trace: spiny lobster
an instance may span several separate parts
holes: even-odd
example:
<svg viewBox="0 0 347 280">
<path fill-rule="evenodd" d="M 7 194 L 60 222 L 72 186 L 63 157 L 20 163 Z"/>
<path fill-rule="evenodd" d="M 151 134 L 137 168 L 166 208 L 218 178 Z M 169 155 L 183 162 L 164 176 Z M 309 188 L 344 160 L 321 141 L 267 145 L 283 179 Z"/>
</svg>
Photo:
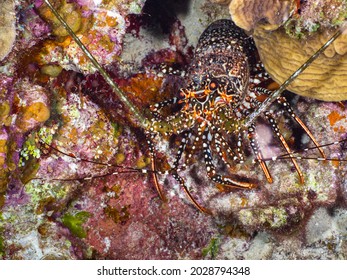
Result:
<svg viewBox="0 0 347 280">
<path fill-rule="evenodd" d="M 230 20 L 220 20 L 213 23 L 204 31 L 199 40 L 192 63 L 187 74 L 187 86 L 181 90 L 181 96 L 150 106 L 154 115 L 151 128 L 151 137 L 154 137 L 157 124 L 164 120 L 167 124 L 178 118 L 175 128 L 166 133 L 171 134 L 182 134 L 182 139 L 172 168 L 170 172 L 184 189 L 196 207 L 203 212 L 208 211 L 198 204 L 190 194 L 182 178 L 178 173 L 181 157 L 189 143 L 193 152 L 198 145 L 202 146 L 204 160 L 208 176 L 215 182 L 230 187 L 249 189 L 257 186 L 252 183 L 236 180 L 231 176 L 225 176 L 217 173 L 212 155 L 214 151 L 228 166 L 230 161 L 240 163 L 244 162 L 243 151 L 243 133 L 246 133 L 253 151 L 267 179 L 270 184 L 273 180 L 258 145 L 254 121 L 245 130 L 240 124 L 249 114 L 258 108 L 262 101 L 270 95 L 270 91 L 262 87 L 256 86 L 264 79 L 262 67 L 255 59 L 250 59 L 256 51 L 253 40 L 248 36 Z M 284 97 L 280 97 L 276 100 L 303 129 L 319 150 L 324 159 L 325 154 L 305 124 L 300 120 Z M 268 110 L 263 113 L 287 153 L 291 153 L 289 146 L 282 135 L 274 117 Z M 182 106 L 181 110 L 174 115 L 163 118 L 159 113 L 162 108 L 177 103 Z M 303 174 L 296 160 L 292 158 L 292 162 L 299 176 L 300 182 L 304 182 Z M 235 140 L 235 135 L 237 144 L 235 149 L 231 141 Z M 157 186 L 158 191 L 162 197 L 159 186 Z M 151 141 L 147 142 L 151 147 Z"/>
<path fill-rule="evenodd" d="M 186 86 L 180 90 L 180 96 L 150 106 L 153 116 L 150 122 L 146 120 L 138 110 L 121 95 L 121 99 L 145 127 L 151 159 L 151 169 L 147 172 L 152 174 L 156 188 L 161 199 L 165 201 L 165 197 L 158 182 L 157 174 L 171 174 L 182 187 L 196 208 L 208 214 L 209 210 L 201 206 L 191 194 L 179 172 L 186 167 L 186 163 L 180 164 L 181 158 L 189 146 L 192 151 L 202 147 L 207 174 L 214 182 L 233 188 L 252 189 L 258 185 L 247 181 L 235 179 L 231 176 L 220 175 L 216 170 L 213 153 L 224 162 L 227 167 L 232 163 L 240 163 L 244 162 L 243 149 L 244 133 L 257 160 L 269 183 L 273 180 L 258 144 L 256 132 L 256 122 L 252 114 L 261 114 L 267 121 L 289 156 L 298 174 L 300 183 L 304 183 L 304 176 L 295 158 L 290 156 L 292 152 L 272 114 L 269 110 L 259 110 L 265 100 L 271 99 L 272 92 L 260 86 L 261 82 L 267 78 L 262 66 L 253 56 L 256 51 L 252 38 L 248 36 L 230 20 L 220 20 L 213 23 L 204 31 L 199 40 L 193 60 L 187 72 Z M 153 141 L 160 131 L 167 135 L 181 135 L 181 141 L 173 165 L 170 170 L 163 172 L 157 170 L 156 165 L 155 149 Z M 299 118 L 284 97 L 276 97 L 277 103 L 285 109 L 291 118 L 297 122 L 309 137 L 319 151 L 323 159 L 326 158 L 324 152 L 317 142 L 308 128 Z M 162 113 L 165 107 L 175 106 L 179 105 L 180 109 L 177 113 L 167 116 Z M 106 79 L 116 92 L 120 90 L 106 74 Z M 105 72 L 99 64 L 98 69 L 101 73 Z M 163 123 L 167 124 L 168 128 L 163 129 Z M 190 158 L 193 153 L 189 153 L 186 159 Z M 90 60 L 96 60 L 91 55 Z M 66 24 L 65 28 L 69 28 Z"/>
</svg>

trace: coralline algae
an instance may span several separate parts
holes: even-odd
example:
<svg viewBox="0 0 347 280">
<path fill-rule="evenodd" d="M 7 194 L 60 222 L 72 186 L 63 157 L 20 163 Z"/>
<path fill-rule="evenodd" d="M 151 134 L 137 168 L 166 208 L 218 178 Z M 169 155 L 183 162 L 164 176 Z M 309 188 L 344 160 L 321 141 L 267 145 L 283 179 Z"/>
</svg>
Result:
<svg viewBox="0 0 347 280">
<path fill-rule="evenodd" d="M 125 32 L 125 17 L 129 12 L 130 6 L 126 6 L 128 1 L 121 1 L 115 5 L 111 2 L 107 4 L 102 3 L 96 4 L 92 1 L 67 2 L 64 0 L 54 1 L 55 7 L 72 29 L 100 63 L 105 66 L 117 59 L 121 52 L 122 48 L 122 38 Z M 79 71 L 85 73 L 90 73 L 96 71 L 75 42 L 71 38 L 67 37 L 68 33 L 55 17 L 46 5 L 40 2 L 36 7 L 40 16 L 47 21 L 52 29 L 52 33 L 56 36 L 54 40 L 49 40 L 44 43 L 44 47 L 38 55 L 39 59 L 38 63 L 41 65 L 57 64 L 67 70 Z M 138 1 L 137 5 L 143 5 L 142 1 Z M 121 7 L 128 7 L 128 9 L 118 9 Z"/>
<path fill-rule="evenodd" d="M 123 106 L 113 95 L 106 84 L 95 71 L 73 41 L 57 23 L 41 1 L 36 1 L 34 8 L 22 2 L 17 3 L 18 33 L 14 48 L 1 62 L 0 97 L 0 114 L 2 126 L 0 133 L 0 208 L 0 256 L 4 259 L 192 259 L 210 258 L 227 259 L 346 258 L 347 252 L 346 233 L 343 225 L 346 220 L 346 202 L 345 163 L 326 163 L 303 160 L 299 162 L 305 174 L 305 184 L 299 184 L 297 175 L 289 162 L 285 160 L 268 163 L 274 179 L 274 184 L 267 184 L 259 168 L 250 158 L 244 165 L 233 166 L 233 173 L 252 178 L 258 182 L 259 187 L 251 191 L 231 190 L 216 185 L 207 178 L 205 168 L 199 156 L 193 156 L 189 167 L 181 173 L 194 196 L 200 203 L 213 211 L 213 216 L 201 214 L 191 204 L 171 176 L 158 176 L 168 199 L 167 204 L 159 200 L 150 176 L 126 169 L 79 161 L 76 157 L 130 167 L 149 168 L 145 135 Z M 168 4 L 176 14 L 170 13 L 155 1 L 102 1 L 98 6 L 95 1 L 79 0 L 75 1 L 53 1 L 56 7 L 69 22 L 71 16 L 77 34 L 135 104 L 141 108 L 173 96 L 182 84 L 182 78 L 154 75 L 157 65 L 163 62 L 182 68 L 189 64 L 194 46 L 199 35 L 209 22 L 228 15 L 220 12 L 227 9 L 203 0 L 186 1 Z M 311 129 L 319 143 L 327 143 L 344 137 L 347 118 L 346 110 L 337 105 L 291 96 L 296 112 Z M 167 167 L 174 159 L 179 138 L 168 141 L 164 138 L 157 141 L 159 167 Z M 293 123 L 275 112 L 286 135 L 299 148 L 308 141 Z M 281 146 L 271 141 L 271 131 L 264 125 L 260 125 L 261 143 L 265 157 L 281 154 Z M 328 157 L 345 157 L 345 147 L 334 145 L 327 149 Z M 61 150 L 63 154 L 50 147 L 38 144 L 40 139 Z M 91 176 L 101 176 L 92 180 L 75 180 Z M 140 13 L 142 8 L 154 14 L 133 15 Z M 162 15 L 172 16 L 164 24 Z M 314 150 L 306 156 L 320 156 Z M 149 71 L 145 74 L 141 72 L 145 68 Z"/>
</svg>

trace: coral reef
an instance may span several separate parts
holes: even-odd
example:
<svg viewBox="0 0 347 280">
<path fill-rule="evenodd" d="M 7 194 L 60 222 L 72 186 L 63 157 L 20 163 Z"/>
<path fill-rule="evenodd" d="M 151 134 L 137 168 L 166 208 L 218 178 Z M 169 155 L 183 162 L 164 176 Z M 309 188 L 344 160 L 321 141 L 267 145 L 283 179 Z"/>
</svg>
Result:
<svg viewBox="0 0 347 280">
<path fill-rule="evenodd" d="M 309 35 L 304 39 L 297 39 L 289 37 L 284 29 L 276 30 L 276 32 L 269 32 L 259 29 L 255 31 L 254 36 L 260 56 L 265 67 L 274 79 L 279 83 L 283 82 L 293 73 L 325 42 L 333 35 L 333 30 L 327 30 Z M 347 44 L 347 36 L 343 34 L 325 51 L 323 55 L 290 85 L 289 89 L 294 92 L 301 95 L 327 101 L 337 101 L 346 100 L 347 96 L 346 72 L 347 62 L 346 48 Z"/>
<path fill-rule="evenodd" d="M 346 165 L 342 162 L 321 162 L 304 158 L 320 156 L 316 149 L 300 154 L 303 158 L 298 162 L 303 171 L 305 182 L 301 184 L 291 163 L 287 160 L 270 161 L 272 157 L 284 153 L 272 135 L 271 129 L 260 121 L 257 127 L 260 145 L 274 179 L 273 184 L 267 183 L 254 157 L 247 157 L 245 163 L 231 166 L 229 171 L 239 178 L 249 178 L 259 186 L 252 190 L 229 189 L 214 183 L 208 178 L 200 149 L 191 156 L 188 167 L 180 172 L 194 197 L 203 205 L 212 210 L 212 215 L 202 214 L 193 207 L 183 191 L 171 175 L 159 175 L 159 183 L 168 199 L 166 203 L 159 199 L 152 177 L 137 170 L 150 168 L 145 134 L 138 126 L 123 104 L 115 97 L 110 88 L 45 6 L 42 0 L 37 0 L 33 6 L 24 1 L 16 1 L 17 37 L 11 52 L 1 61 L 0 92 L 0 259 L 205 259 L 347 259 L 346 227 L 347 211 Z M 71 1 L 57 0 L 52 2 L 73 29 L 130 99 L 148 117 L 149 105 L 178 95 L 185 78 L 166 75 L 158 70 L 163 62 L 172 68 L 185 70 L 190 61 L 199 36 L 209 23 L 219 18 L 228 17 L 228 10 L 222 5 L 229 1 L 215 0 L 213 5 L 206 0 L 177 1 L 151 0 L 94 1 L 82 0 Z M 311 129 L 318 142 L 324 144 L 343 138 L 346 134 L 347 110 L 336 104 L 301 98 L 288 94 L 290 101 L 298 115 Z M 155 139 L 158 169 L 167 170 L 174 161 L 181 138 L 163 136 Z M 275 105 L 272 110 L 289 143 L 298 151 L 311 144 L 296 124 L 283 117 L 282 113 Z M 346 144 L 326 146 L 326 154 L 332 158 L 346 158 Z M 271 14 L 262 9 L 258 15 L 266 16 L 271 26 L 281 24 L 280 16 L 270 19 Z M 248 27 L 257 29 L 259 17 L 250 17 Z M 267 1 L 289 5 L 289 10 L 278 10 L 290 15 L 293 8 L 288 1 Z M 337 56 L 344 52 L 344 46 L 337 42 L 334 46 Z"/>
<path fill-rule="evenodd" d="M 305 1 L 287 0 L 274 0 L 270 1 L 256 0 L 252 1 L 236 0 L 222 1 L 214 0 L 209 1 L 224 4 L 229 4 L 229 8 L 230 14 L 235 23 L 242 28 L 248 31 L 255 29 L 259 26 L 267 30 L 274 30 L 286 23 L 288 32 L 291 27 L 293 35 L 300 36 L 308 32 L 314 32 L 320 27 L 326 27 L 339 26 L 345 21 L 346 15 L 346 2 L 342 0 L 330 0 L 326 1 L 320 0 L 309 0 Z"/>
<path fill-rule="evenodd" d="M 346 17 L 347 5 L 345 1 L 306 1 L 300 5 L 300 14 L 295 15 L 284 24 L 284 26 L 273 32 L 266 32 L 260 27 L 254 32 L 254 38 L 262 60 L 267 70 L 274 79 L 279 83 L 283 82 L 297 69 L 325 42 L 331 37 L 339 26 L 345 22 Z M 327 101 L 341 101 L 347 98 L 346 72 L 345 72 L 347 60 L 346 52 L 347 38 L 344 33 L 325 51 L 323 56 L 310 66 L 289 88 L 292 91 L 301 95 Z"/>
<path fill-rule="evenodd" d="M 68 2 L 64 0 L 57 0 L 53 3 L 57 10 L 67 22 L 75 33 L 78 34 L 79 38 L 91 52 L 101 65 L 108 65 L 118 58 L 122 51 L 122 42 L 126 27 L 126 17 L 129 13 L 140 12 L 145 0 L 130 1 L 126 0 L 114 2 L 109 2 L 105 1 L 98 4 L 88 1 L 84 1 Z M 48 22 L 54 35 L 56 35 L 55 39 L 45 41 L 42 49 L 37 55 L 37 63 L 43 66 L 53 64 L 57 64 L 67 70 L 72 70 L 87 73 L 95 72 L 94 67 L 79 48 L 77 44 L 69 37 L 67 37 L 68 33 L 51 12 L 47 6 L 43 4 L 37 4 L 39 15 Z"/>
<path fill-rule="evenodd" d="M 296 1 L 290 0 L 274 0 L 268 1 L 258 0 L 252 1 L 236 0 L 232 0 L 229 6 L 230 13 L 233 20 L 238 26 L 248 31 L 253 30 L 260 22 L 265 24 L 267 30 L 271 30 L 276 29 L 284 23 L 294 11 L 296 7 Z"/>
<path fill-rule="evenodd" d="M 24 133 L 30 131 L 46 121 L 50 116 L 50 106 L 47 94 L 43 88 L 37 85 L 31 84 L 24 80 L 23 79 L 22 83 L 16 85 L 15 89 L 14 101 L 13 106 L 18 110 L 16 116 L 11 115 L 15 118 L 15 126 L 19 132 Z"/>
<path fill-rule="evenodd" d="M 14 79 L 2 75 L 2 84 L 0 100 L 2 104 L 1 109 L 1 159 L 0 188 L 0 194 L 1 198 L 5 193 L 10 179 L 10 175 L 15 178 L 15 170 L 19 163 L 19 152 L 27 133 L 37 128 L 50 117 L 50 103 L 45 89 L 38 85 L 34 85 L 26 79 L 23 79 L 16 83 L 16 85 L 12 85 Z"/>
<path fill-rule="evenodd" d="M 267 71 L 275 81 L 281 84 L 293 73 L 316 51 L 333 35 L 337 28 L 345 22 L 347 6 L 346 1 L 338 1 L 334 0 L 324 1 L 311 0 L 302 2 L 299 7 L 296 1 L 284 1 L 280 0 L 270 1 L 248 1 L 232 0 L 229 6 L 231 16 L 237 25 L 248 31 L 252 31 L 262 61 Z M 300 95 L 327 101 L 338 101 L 345 100 L 347 96 L 346 73 L 346 54 L 347 36 L 343 34 L 325 51 L 323 56 L 316 61 L 287 88 L 293 92 Z"/>
</svg>

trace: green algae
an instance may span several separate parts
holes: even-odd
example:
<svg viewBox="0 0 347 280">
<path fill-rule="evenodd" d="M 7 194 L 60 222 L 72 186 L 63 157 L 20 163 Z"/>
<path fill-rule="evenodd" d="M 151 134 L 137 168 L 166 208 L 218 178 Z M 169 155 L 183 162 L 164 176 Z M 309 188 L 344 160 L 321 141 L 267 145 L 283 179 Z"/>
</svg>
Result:
<svg viewBox="0 0 347 280">
<path fill-rule="evenodd" d="M 317 180 L 316 176 L 313 174 L 309 174 L 307 177 L 306 190 L 306 194 L 309 194 L 310 192 L 314 192 L 316 196 L 315 200 L 317 201 L 315 202 L 323 202 L 328 200 L 329 196 L 329 191 L 330 185 L 327 185 L 327 187 L 323 188 L 322 187 Z M 320 179 L 322 178 L 317 178 Z"/>
<path fill-rule="evenodd" d="M 113 127 L 113 136 L 116 138 L 120 137 L 123 131 L 123 127 L 119 124 L 114 122 L 111 122 L 111 126 Z"/>
<path fill-rule="evenodd" d="M 317 31 L 320 27 L 321 25 L 319 23 L 315 23 L 310 26 L 308 31 L 312 33 Z"/>
<path fill-rule="evenodd" d="M 345 10 L 341 10 L 339 14 L 334 18 L 332 19 L 331 24 L 334 26 L 341 26 L 344 22 L 345 24 L 345 22 L 347 18 L 347 11 Z M 344 2 L 346 2 L 345 0 Z"/>
<path fill-rule="evenodd" d="M 305 39 L 309 35 L 316 32 L 322 28 L 322 29 L 341 26 L 346 20 L 347 16 L 347 12 L 345 8 L 346 1 L 334 1 L 336 2 L 340 2 L 340 4 L 334 3 L 329 4 L 327 0 L 327 2 L 315 7 L 310 7 L 308 12 L 306 12 L 304 16 L 294 16 L 285 22 L 284 27 L 286 34 L 293 38 L 300 39 Z M 330 6 L 334 4 L 336 5 L 331 8 Z"/>
<path fill-rule="evenodd" d="M 53 139 L 53 135 L 47 127 L 43 127 L 36 133 L 32 133 L 28 136 L 21 149 L 20 154 L 19 166 L 25 166 L 27 161 L 29 161 L 31 158 L 38 159 L 41 157 L 41 147 L 38 143 L 37 137 L 38 139 L 39 137 L 39 141 L 45 143 L 49 145 L 51 144 Z"/>
<path fill-rule="evenodd" d="M 297 20 L 293 19 L 289 19 L 284 25 L 284 29 L 286 34 L 292 38 L 301 39 L 305 37 L 305 33 L 302 24 L 302 20 L 300 19 Z"/>
<path fill-rule="evenodd" d="M 83 225 L 91 216 L 90 212 L 82 211 L 73 215 L 68 213 L 63 216 L 61 220 L 64 226 L 65 226 L 69 229 L 72 234 L 80 238 L 84 238 L 87 236 L 87 232 Z"/>
<path fill-rule="evenodd" d="M 134 1 L 135 2 L 131 2 L 129 5 L 129 13 L 138 14 L 140 14 L 142 9 L 142 8 L 138 3 Z"/>
<path fill-rule="evenodd" d="M 20 152 L 20 156 L 18 166 L 21 167 L 21 181 L 25 184 L 34 178 L 40 167 L 40 163 L 39 161 L 41 154 L 42 144 L 38 143 L 43 142 L 47 144 L 51 144 L 53 139 L 53 135 L 49 129 L 43 126 L 38 132 L 32 132 L 27 138 L 22 147 Z"/>
<path fill-rule="evenodd" d="M 25 185 L 25 189 L 26 193 L 30 195 L 31 199 L 31 202 L 36 210 L 37 213 L 42 213 L 45 206 L 65 198 L 69 192 L 70 188 L 64 184 L 56 183 L 49 183 L 47 182 L 43 183 L 38 180 L 33 180 Z"/>
<path fill-rule="evenodd" d="M 202 254 L 204 258 L 210 255 L 211 259 L 215 259 L 217 255 L 220 248 L 220 242 L 218 238 L 212 238 L 210 242 L 207 247 L 203 248 L 202 250 Z"/>
<path fill-rule="evenodd" d="M 269 206 L 269 207 L 257 209 L 249 210 L 251 209 L 242 209 L 239 213 L 239 218 L 242 224 L 250 226 L 257 226 L 261 225 L 266 227 L 270 229 L 278 229 L 287 225 L 289 219 L 288 214 L 285 207 L 277 207 Z"/>
<path fill-rule="evenodd" d="M 30 137 L 29 136 L 23 145 L 23 146 L 20 152 L 20 157 L 19 166 L 24 166 L 26 161 L 28 161 L 30 157 L 36 158 L 36 159 L 40 158 L 41 154 L 41 150 L 38 148 L 32 133 L 32 135 Z"/>
<path fill-rule="evenodd" d="M 5 250 L 4 239 L 0 234 L 0 258 L 2 258 L 5 253 Z"/>
</svg>

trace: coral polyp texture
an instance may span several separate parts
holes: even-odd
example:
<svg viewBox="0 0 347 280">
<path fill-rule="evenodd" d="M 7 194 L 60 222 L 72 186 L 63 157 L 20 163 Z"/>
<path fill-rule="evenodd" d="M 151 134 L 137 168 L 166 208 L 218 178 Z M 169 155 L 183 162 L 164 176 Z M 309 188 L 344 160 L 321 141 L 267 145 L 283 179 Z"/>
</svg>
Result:
<svg viewBox="0 0 347 280">
<path fill-rule="evenodd" d="M 302 148 L 309 146 L 309 140 L 296 123 L 285 117 L 276 105 L 271 108 L 279 127 L 290 145 L 303 159 L 297 161 L 303 172 L 304 183 L 300 182 L 297 172 L 288 159 L 269 161 L 285 153 L 274 137 L 271 128 L 260 120 L 256 128 L 260 148 L 274 179 L 274 183 L 268 183 L 249 147 L 244 147 L 245 157 L 244 163 L 223 167 L 221 172 L 228 171 L 241 179 L 247 178 L 257 186 L 251 190 L 231 189 L 209 180 L 204 162 L 203 148 L 187 148 L 184 154 L 188 166 L 179 171 L 197 202 L 212 211 L 210 216 L 196 209 L 172 175 L 158 174 L 158 180 L 168 201 L 159 198 L 153 177 L 149 176 L 151 165 L 147 135 L 125 106 L 115 95 L 100 74 L 43 1 L 5 1 L 0 11 L 0 47 L 0 259 L 289 259 L 347 259 L 346 227 L 347 209 L 346 163 L 337 161 L 324 162 L 305 159 L 321 157 L 315 148 L 303 154 Z M 245 29 L 253 32 L 262 59 L 270 74 L 279 82 L 309 56 L 345 18 L 346 1 L 304 1 L 298 8 L 298 1 L 152 0 L 91 1 L 87 0 L 52 0 L 51 3 L 127 97 L 146 118 L 151 119 L 150 105 L 179 96 L 188 78 L 184 75 L 192 61 L 199 37 L 209 24 L 220 18 L 230 18 L 229 10 L 235 22 Z M 311 130 L 318 143 L 325 144 L 344 138 L 346 134 L 347 111 L 342 105 L 305 98 L 288 93 L 288 98 L 296 113 Z M 345 37 L 341 37 L 326 52 L 314 67 L 314 77 L 308 68 L 299 84 L 295 81 L 292 89 L 304 96 L 315 84 L 329 95 L 335 90 L 339 98 L 324 98 L 330 100 L 342 100 L 345 80 Z M 180 136 L 163 136 L 152 139 L 156 150 L 156 166 L 159 171 L 171 170 L 182 140 Z M 326 157 L 346 159 L 346 143 L 325 147 Z M 179 105 L 163 109 L 163 114 L 175 114 L 179 109 Z M 284 57 L 279 62 L 273 61 L 271 55 L 292 57 L 289 61 Z M 158 125 L 158 130 L 169 131 L 164 122 Z M 171 120 L 171 127 L 179 126 L 179 118 Z M 318 76 L 326 78 L 322 83 L 315 82 Z M 255 49 L 249 59 L 255 59 L 257 54 Z M 230 127 L 234 120 L 225 120 Z"/>
</svg>

